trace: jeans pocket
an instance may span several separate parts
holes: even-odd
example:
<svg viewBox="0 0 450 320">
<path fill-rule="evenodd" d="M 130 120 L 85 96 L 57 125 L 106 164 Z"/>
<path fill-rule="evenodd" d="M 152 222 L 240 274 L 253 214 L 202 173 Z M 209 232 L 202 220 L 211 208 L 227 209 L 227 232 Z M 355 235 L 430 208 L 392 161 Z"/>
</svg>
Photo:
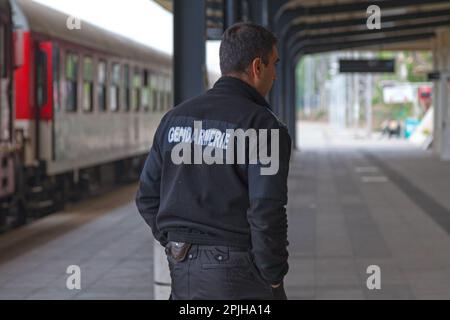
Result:
<svg viewBox="0 0 450 320">
<path fill-rule="evenodd" d="M 247 258 L 250 268 L 251 271 L 257 280 L 261 282 L 270 287 L 270 285 L 262 276 L 255 263 L 254 262 L 250 253 L 248 253 L 247 256 Z"/>
</svg>

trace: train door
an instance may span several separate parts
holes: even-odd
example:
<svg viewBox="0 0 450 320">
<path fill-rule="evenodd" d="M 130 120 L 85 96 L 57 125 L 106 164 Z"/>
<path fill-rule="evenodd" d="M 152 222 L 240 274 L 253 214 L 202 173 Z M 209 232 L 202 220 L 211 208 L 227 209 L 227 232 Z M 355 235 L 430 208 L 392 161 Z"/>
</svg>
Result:
<svg viewBox="0 0 450 320">
<path fill-rule="evenodd" d="M 35 87 L 36 125 L 36 145 L 36 159 L 41 161 L 50 160 L 51 156 L 51 139 L 53 111 L 52 94 L 52 84 L 53 80 L 52 71 L 53 47 L 51 42 L 39 42 L 36 47 L 35 56 Z"/>
<path fill-rule="evenodd" d="M 0 0 L 0 199 L 4 198 L 13 194 L 14 190 L 14 155 L 12 127 L 13 116 L 12 99 L 12 53 L 13 49 L 12 42 L 12 35 L 11 12 L 8 1 Z"/>
<path fill-rule="evenodd" d="M 53 82 L 52 70 L 53 46 L 51 42 L 40 42 L 39 45 L 36 58 L 36 75 L 37 79 L 36 86 L 37 102 L 40 109 L 40 120 L 51 120 L 53 115 L 52 104 L 52 80 Z"/>
</svg>

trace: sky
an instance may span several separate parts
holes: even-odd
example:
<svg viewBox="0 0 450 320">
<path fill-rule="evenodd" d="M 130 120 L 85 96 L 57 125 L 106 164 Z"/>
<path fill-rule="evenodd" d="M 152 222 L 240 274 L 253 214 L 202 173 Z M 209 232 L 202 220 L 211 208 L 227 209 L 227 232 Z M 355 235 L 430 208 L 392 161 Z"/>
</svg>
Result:
<svg viewBox="0 0 450 320">
<path fill-rule="evenodd" d="M 94 24 L 132 39 L 169 54 L 173 52 L 173 15 L 151 0 L 33 0 L 79 18 L 84 21 Z M 209 70 L 213 71 L 220 72 L 219 61 L 219 41 L 207 41 L 207 65 Z"/>
</svg>

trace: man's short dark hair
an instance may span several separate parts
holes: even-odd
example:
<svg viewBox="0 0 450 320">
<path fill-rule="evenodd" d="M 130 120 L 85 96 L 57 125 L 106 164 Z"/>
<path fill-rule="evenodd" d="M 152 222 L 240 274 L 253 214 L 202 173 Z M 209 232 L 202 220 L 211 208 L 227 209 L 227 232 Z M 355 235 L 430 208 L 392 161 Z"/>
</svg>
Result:
<svg viewBox="0 0 450 320">
<path fill-rule="evenodd" d="M 220 67 L 223 76 L 234 72 L 241 73 L 246 72 L 248 67 L 255 58 L 261 58 L 263 62 L 266 66 L 269 62 L 269 58 L 274 46 L 277 42 L 277 38 L 273 33 L 261 26 L 250 23 L 237 23 L 228 28 L 223 35 L 220 47 Z"/>
</svg>

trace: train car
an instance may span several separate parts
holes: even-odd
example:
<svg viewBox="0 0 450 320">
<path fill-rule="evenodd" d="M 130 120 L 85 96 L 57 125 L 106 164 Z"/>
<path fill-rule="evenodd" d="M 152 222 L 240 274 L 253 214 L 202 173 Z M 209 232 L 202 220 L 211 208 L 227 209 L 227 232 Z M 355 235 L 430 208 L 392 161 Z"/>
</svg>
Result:
<svg viewBox="0 0 450 320">
<path fill-rule="evenodd" d="M 172 67 L 171 56 L 164 54 L 126 38 L 82 21 L 79 25 L 71 25 L 72 17 L 30 0 L 11 0 L 14 14 L 15 64 L 14 78 L 15 96 L 15 136 L 22 142 L 21 157 L 23 176 L 23 205 L 29 215 L 63 206 L 66 200 L 87 191 L 91 191 L 100 185 L 130 178 L 138 173 L 152 143 L 154 132 L 162 116 L 172 105 Z"/>
<path fill-rule="evenodd" d="M 17 153 L 18 149 L 15 143 L 13 131 L 13 126 L 14 112 L 12 95 L 13 89 L 13 44 L 12 21 L 12 13 L 10 3 L 6 0 L 0 0 L 0 227 L 5 226 L 9 211 L 8 208 L 13 207 L 14 197 L 16 189 L 16 167 Z"/>
</svg>

